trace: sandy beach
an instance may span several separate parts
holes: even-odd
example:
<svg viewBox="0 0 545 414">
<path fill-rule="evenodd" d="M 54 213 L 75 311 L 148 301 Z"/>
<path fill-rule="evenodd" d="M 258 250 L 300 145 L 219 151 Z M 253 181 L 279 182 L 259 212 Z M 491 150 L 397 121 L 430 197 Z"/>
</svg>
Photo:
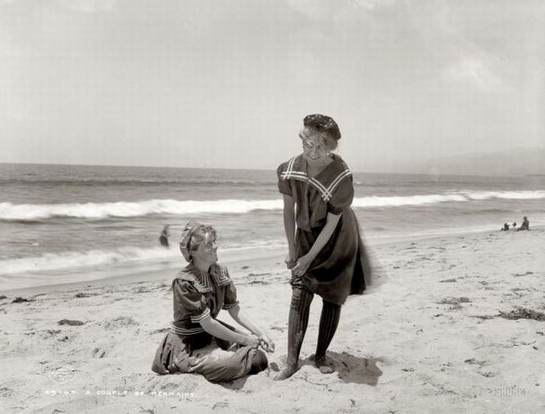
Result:
<svg viewBox="0 0 545 414">
<path fill-rule="evenodd" d="M 153 355 L 172 318 L 170 283 L 173 273 L 152 274 L 133 280 L 126 278 L 28 290 L 0 292 L 0 412 L 71 413 L 128 413 L 199 412 L 276 413 L 280 412 L 453 413 L 543 412 L 545 408 L 545 265 L 545 228 L 536 228 L 529 232 L 490 232 L 434 238 L 372 246 L 374 256 L 388 276 L 388 282 L 370 294 L 350 297 L 342 311 L 340 326 L 328 353 L 338 370 L 332 375 L 322 375 L 308 359 L 315 349 L 321 302 L 314 298 L 308 332 L 302 350 L 302 368 L 289 380 L 274 383 L 272 377 L 285 360 L 290 289 L 281 256 L 236 261 L 229 264 L 242 307 L 253 319 L 268 330 L 277 347 L 268 371 L 221 386 L 194 375 L 157 376 L 150 369 Z M 228 313 L 220 314 L 220 319 L 230 321 Z"/>
</svg>

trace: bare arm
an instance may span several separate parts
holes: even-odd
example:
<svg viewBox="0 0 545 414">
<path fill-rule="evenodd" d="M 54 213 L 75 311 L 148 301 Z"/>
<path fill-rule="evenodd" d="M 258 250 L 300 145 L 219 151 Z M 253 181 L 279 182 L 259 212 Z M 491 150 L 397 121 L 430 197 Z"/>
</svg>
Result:
<svg viewBox="0 0 545 414">
<path fill-rule="evenodd" d="M 257 336 L 263 341 L 262 345 L 267 352 L 274 352 L 275 346 L 273 342 L 266 333 L 258 327 L 245 315 L 240 311 L 240 307 L 237 306 L 229 310 L 229 313 L 234 320 Z"/>
<path fill-rule="evenodd" d="M 341 215 L 336 215 L 331 213 L 327 213 L 326 223 L 310 250 L 307 254 L 313 260 L 318 254 L 329 240 L 335 229 L 340 219 Z"/>
<path fill-rule="evenodd" d="M 312 262 L 330 239 L 340 219 L 341 215 L 336 215 L 328 212 L 325 225 L 318 236 L 313 245 L 307 254 L 299 259 L 297 265 L 293 268 L 293 272 L 297 275 L 301 275 L 305 273 Z"/>
<path fill-rule="evenodd" d="M 260 343 L 257 337 L 256 337 L 232 331 L 221 324 L 209 316 L 200 322 L 202 327 L 206 332 L 215 337 L 231 342 L 235 342 L 244 345 L 252 346 L 256 346 Z"/>
<path fill-rule="evenodd" d="M 289 258 L 293 260 L 296 259 L 295 256 L 295 204 L 294 200 L 291 196 L 284 194 L 283 197 L 283 215 L 284 227 L 287 240 L 288 244 L 289 254 Z"/>
<path fill-rule="evenodd" d="M 240 311 L 240 306 L 235 306 L 237 307 L 232 308 L 228 311 L 230 315 L 235 321 L 248 330 L 257 336 L 261 336 L 265 333 L 259 328 L 249 319 Z"/>
</svg>

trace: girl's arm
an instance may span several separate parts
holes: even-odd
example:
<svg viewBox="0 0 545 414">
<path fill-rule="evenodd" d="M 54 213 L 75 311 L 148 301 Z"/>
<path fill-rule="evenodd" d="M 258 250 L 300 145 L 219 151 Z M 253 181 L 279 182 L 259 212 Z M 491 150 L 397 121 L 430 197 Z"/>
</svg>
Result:
<svg viewBox="0 0 545 414">
<path fill-rule="evenodd" d="M 270 338 L 245 315 L 240 311 L 240 306 L 237 306 L 228 310 L 230 315 L 235 321 L 248 330 L 263 340 L 268 347 L 269 351 L 274 351 L 274 344 Z"/>
<path fill-rule="evenodd" d="M 287 263 L 289 268 L 291 268 L 290 263 L 291 262 L 295 261 L 296 257 L 295 256 L 295 203 L 293 198 L 289 195 L 283 194 L 283 217 L 285 233 L 287 238 L 289 255 Z"/>
<path fill-rule="evenodd" d="M 256 336 L 247 335 L 240 333 L 232 331 L 221 324 L 214 319 L 209 317 L 200 321 L 202 328 L 208 333 L 213 336 L 230 342 L 235 342 L 247 346 L 257 347 L 259 344 L 259 338 Z"/>
<path fill-rule="evenodd" d="M 336 215 L 328 212 L 325 226 L 324 226 L 310 250 L 307 254 L 298 259 L 297 264 L 293 269 L 294 275 L 303 275 L 308 269 L 310 265 L 329 240 L 333 233 L 340 219 L 341 215 Z"/>
</svg>

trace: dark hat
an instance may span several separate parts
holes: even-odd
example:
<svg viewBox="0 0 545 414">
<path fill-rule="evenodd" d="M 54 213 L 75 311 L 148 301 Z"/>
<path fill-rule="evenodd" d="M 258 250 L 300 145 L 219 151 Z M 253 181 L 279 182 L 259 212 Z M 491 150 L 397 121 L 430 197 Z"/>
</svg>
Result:
<svg viewBox="0 0 545 414">
<path fill-rule="evenodd" d="M 304 126 L 313 128 L 320 132 L 325 132 L 329 134 L 333 139 L 338 140 L 341 138 L 341 133 L 339 128 L 336 122 L 330 117 L 326 115 L 318 114 L 313 114 L 305 116 L 304 121 Z"/>
</svg>

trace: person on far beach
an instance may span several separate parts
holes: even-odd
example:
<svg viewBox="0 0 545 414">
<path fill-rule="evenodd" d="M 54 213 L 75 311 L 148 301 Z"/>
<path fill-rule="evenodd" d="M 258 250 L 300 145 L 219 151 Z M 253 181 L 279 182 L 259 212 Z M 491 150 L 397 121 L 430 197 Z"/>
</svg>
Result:
<svg viewBox="0 0 545 414">
<path fill-rule="evenodd" d="M 169 239 L 168 241 L 169 235 L 169 225 L 165 225 L 162 230 L 159 239 L 160 245 L 166 248 L 169 248 Z"/>
<path fill-rule="evenodd" d="M 509 225 L 508 223 L 504 223 L 503 228 L 500 230 L 504 231 L 508 231 L 509 229 Z"/>
<path fill-rule="evenodd" d="M 518 231 L 529 231 L 529 221 L 527 217 L 525 215 L 523 218 L 523 221 L 521 225 L 517 230 Z"/>
<path fill-rule="evenodd" d="M 279 191 L 283 194 L 283 211 L 284 227 L 288 245 L 287 267 L 292 271 L 291 283 L 292 293 L 288 324 L 288 351 L 286 367 L 274 378 L 282 381 L 297 372 L 299 355 L 308 324 L 310 304 L 315 294 L 319 295 L 323 302 L 319 327 L 318 339 L 314 362 L 322 373 L 334 373 L 334 367 L 326 360 L 326 352 L 334 336 L 340 319 L 341 307 L 350 294 L 362 294 L 369 284 L 370 268 L 364 245 L 360 236 L 359 225 L 354 212 L 350 207 L 353 199 L 354 191 L 351 171 L 341 157 L 331 152 L 336 148 L 341 135 L 338 125 L 330 116 L 315 114 L 304 117 L 303 127 L 299 134 L 304 152 L 281 164 L 277 170 Z"/>
<path fill-rule="evenodd" d="M 274 352 L 274 344 L 264 332 L 245 316 L 238 301 L 236 288 L 226 268 L 217 262 L 216 232 L 213 227 L 195 222 L 189 222 L 182 233 L 180 244 L 181 253 L 189 264 L 178 273 L 172 284 L 174 317 L 170 329 L 157 349 L 151 369 L 158 374 L 181 373 L 201 374 L 211 382 L 226 382 L 249 375 L 256 374 L 267 368 L 268 362 L 266 355 L 262 350 Z M 242 332 L 221 321 L 216 319 L 222 309 L 227 310 L 232 318 L 250 333 Z"/>
</svg>

